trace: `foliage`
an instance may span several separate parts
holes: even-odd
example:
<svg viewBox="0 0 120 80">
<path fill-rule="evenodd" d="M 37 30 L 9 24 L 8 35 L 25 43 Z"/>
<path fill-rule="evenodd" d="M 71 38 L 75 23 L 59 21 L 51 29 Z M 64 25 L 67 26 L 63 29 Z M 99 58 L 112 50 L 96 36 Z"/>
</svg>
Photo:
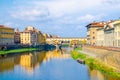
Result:
<svg viewBox="0 0 120 80">
<path fill-rule="evenodd" d="M 8 50 L 6 50 L 0 51 L 0 54 L 6 54 L 13 53 L 24 52 L 31 51 L 38 50 L 38 48 L 22 48 L 20 49 Z"/>
</svg>

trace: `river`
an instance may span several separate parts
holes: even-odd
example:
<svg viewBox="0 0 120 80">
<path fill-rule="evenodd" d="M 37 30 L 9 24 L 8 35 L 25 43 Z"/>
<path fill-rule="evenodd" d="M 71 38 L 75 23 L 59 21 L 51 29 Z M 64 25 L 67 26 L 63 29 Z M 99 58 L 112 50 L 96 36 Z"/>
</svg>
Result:
<svg viewBox="0 0 120 80">
<path fill-rule="evenodd" d="M 93 69 L 92 70 L 86 65 L 80 64 L 76 61 L 71 58 L 70 52 L 70 48 L 65 48 L 61 51 L 63 52 L 55 50 L 51 51 L 47 51 L 31 52 L 24 53 L 18 54 L 10 55 L 4 58 L 0 58 L 0 80 L 118 80 L 108 76 L 106 76 L 98 71 Z"/>
</svg>

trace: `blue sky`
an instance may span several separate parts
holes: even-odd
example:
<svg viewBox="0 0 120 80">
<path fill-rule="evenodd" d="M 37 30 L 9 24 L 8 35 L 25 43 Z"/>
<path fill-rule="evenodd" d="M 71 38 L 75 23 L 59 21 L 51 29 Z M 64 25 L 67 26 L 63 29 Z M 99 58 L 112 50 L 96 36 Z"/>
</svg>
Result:
<svg viewBox="0 0 120 80">
<path fill-rule="evenodd" d="M 113 20 L 118 19 L 120 18 L 120 0 L 0 0 L 0 24 L 8 26 L 15 28 L 19 28 L 20 31 L 24 30 L 25 27 L 30 25 L 35 27 L 44 33 L 54 34 L 58 35 L 62 37 L 85 37 L 86 35 L 86 30 L 85 26 L 91 22 L 96 21 L 107 21 L 113 19 Z"/>
</svg>

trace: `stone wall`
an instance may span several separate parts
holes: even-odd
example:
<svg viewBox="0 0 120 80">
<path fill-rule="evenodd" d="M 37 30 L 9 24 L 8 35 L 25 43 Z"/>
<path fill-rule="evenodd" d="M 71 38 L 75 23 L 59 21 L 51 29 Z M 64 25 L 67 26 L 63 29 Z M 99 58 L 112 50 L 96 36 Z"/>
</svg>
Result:
<svg viewBox="0 0 120 80">
<path fill-rule="evenodd" d="M 120 70 L 120 52 L 118 51 L 116 51 L 104 49 L 92 47 L 84 46 L 82 49 L 83 52 L 89 54 L 94 54 L 96 58 L 97 58 L 103 61 L 109 65 L 112 66 L 120 71 L 119 68 Z"/>
</svg>

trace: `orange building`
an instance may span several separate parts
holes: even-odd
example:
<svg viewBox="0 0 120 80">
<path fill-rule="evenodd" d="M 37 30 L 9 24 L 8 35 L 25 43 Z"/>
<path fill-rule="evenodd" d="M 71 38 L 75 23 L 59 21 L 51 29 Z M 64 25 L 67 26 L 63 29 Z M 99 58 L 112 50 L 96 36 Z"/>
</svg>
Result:
<svg viewBox="0 0 120 80">
<path fill-rule="evenodd" d="M 105 22 L 93 22 L 91 23 L 86 26 L 87 28 L 87 43 L 90 45 L 96 45 L 96 36 L 97 38 L 96 33 L 98 32 L 96 32 L 98 28 L 104 27 Z"/>
</svg>

